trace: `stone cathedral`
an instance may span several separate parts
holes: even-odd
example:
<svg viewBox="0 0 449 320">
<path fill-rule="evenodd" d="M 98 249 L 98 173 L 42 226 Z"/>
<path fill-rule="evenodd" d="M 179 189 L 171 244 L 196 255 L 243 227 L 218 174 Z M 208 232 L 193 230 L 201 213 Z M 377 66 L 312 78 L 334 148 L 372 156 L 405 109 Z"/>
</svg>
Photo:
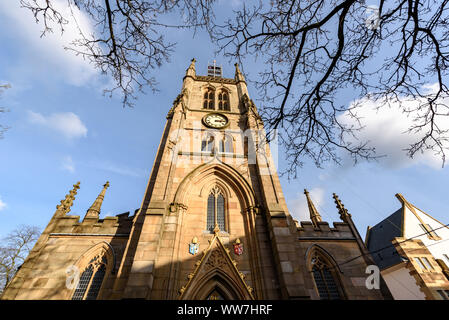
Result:
<svg viewBox="0 0 449 320">
<path fill-rule="evenodd" d="M 245 79 L 236 63 L 234 78 L 223 78 L 220 66 L 209 66 L 208 75 L 196 75 L 194 58 L 184 76 L 181 91 L 168 112 L 165 126 L 140 209 L 100 219 L 101 206 L 109 185 L 108 181 L 84 217 L 69 214 L 80 183 L 75 184 L 58 206 L 52 218 L 27 258 L 5 290 L 2 299 L 164 299 L 176 300 L 345 299 L 390 299 L 391 295 L 380 276 L 380 286 L 369 289 L 366 284 L 368 266 L 375 264 L 359 234 L 350 214 L 337 195 L 333 195 L 341 220 L 330 225 L 323 220 L 305 189 L 311 221 L 297 222 L 289 213 L 269 147 L 265 140 L 264 125 L 255 105 L 249 96 Z"/>
</svg>

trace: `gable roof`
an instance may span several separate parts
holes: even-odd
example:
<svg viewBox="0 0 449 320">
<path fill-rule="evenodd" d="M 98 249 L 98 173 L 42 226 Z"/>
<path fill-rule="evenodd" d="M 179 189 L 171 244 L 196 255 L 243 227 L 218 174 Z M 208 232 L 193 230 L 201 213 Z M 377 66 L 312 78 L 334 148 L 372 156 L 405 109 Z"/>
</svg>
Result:
<svg viewBox="0 0 449 320">
<path fill-rule="evenodd" d="M 366 245 L 376 263 L 380 269 L 384 269 L 403 261 L 392 244 L 392 240 L 396 237 L 401 237 L 403 233 L 403 209 L 401 208 L 368 230 Z"/>
<path fill-rule="evenodd" d="M 399 193 L 395 195 L 401 203 L 402 207 L 386 218 L 371 228 L 368 228 L 366 240 L 366 245 L 377 265 L 382 269 L 384 269 L 404 261 L 405 258 L 401 257 L 397 252 L 391 242 L 396 237 L 405 237 L 405 215 L 406 209 L 414 215 L 421 224 L 424 224 L 421 214 L 425 215 L 444 226 L 444 224 L 439 221 L 407 201 L 403 195 Z"/>
</svg>

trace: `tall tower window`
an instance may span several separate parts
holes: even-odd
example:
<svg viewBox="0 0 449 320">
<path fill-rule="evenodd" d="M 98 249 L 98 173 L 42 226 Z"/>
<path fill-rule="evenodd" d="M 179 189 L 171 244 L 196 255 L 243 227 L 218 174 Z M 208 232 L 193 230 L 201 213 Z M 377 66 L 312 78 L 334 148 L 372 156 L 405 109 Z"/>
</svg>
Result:
<svg viewBox="0 0 449 320">
<path fill-rule="evenodd" d="M 220 141 L 219 150 L 221 152 L 232 153 L 233 151 L 233 141 L 232 137 L 228 135 L 224 135 L 223 139 Z"/>
<path fill-rule="evenodd" d="M 202 140 L 201 151 L 206 152 L 212 152 L 214 148 L 214 136 L 212 135 L 208 135 Z"/>
<path fill-rule="evenodd" d="M 229 96 L 229 95 L 225 90 L 221 90 L 218 95 L 218 109 L 221 110 L 230 111 Z"/>
<path fill-rule="evenodd" d="M 223 195 L 221 191 L 218 187 L 214 187 L 208 197 L 207 206 L 207 230 L 212 232 L 217 224 L 219 229 L 223 231 L 225 230 L 225 200 Z"/>
<path fill-rule="evenodd" d="M 335 267 L 326 261 L 319 255 L 315 254 L 311 261 L 312 267 L 311 269 L 315 283 L 317 289 L 321 300 L 332 300 L 343 299 L 338 285 L 338 281 L 335 274 Z"/>
<path fill-rule="evenodd" d="M 207 89 L 207 90 L 204 94 L 203 108 L 205 109 L 209 109 L 214 110 L 215 108 L 215 101 L 214 103 L 215 92 L 211 89 Z"/>
<path fill-rule="evenodd" d="M 92 259 L 84 270 L 81 275 L 76 289 L 72 297 L 72 300 L 96 300 L 106 273 L 107 258 L 103 255 L 98 255 Z"/>
</svg>

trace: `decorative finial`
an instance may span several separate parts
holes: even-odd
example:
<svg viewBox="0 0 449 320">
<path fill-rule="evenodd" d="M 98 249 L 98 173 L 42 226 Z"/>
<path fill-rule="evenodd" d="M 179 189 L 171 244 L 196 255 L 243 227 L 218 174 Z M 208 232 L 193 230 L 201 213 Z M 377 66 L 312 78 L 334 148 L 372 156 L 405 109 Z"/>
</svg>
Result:
<svg viewBox="0 0 449 320">
<path fill-rule="evenodd" d="M 66 195 L 64 200 L 61 200 L 59 205 L 56 206 L 56 209 L 60 211 L 63 216 L 69 212 L 70 212 L 74 200 L 77 193 L 77 191 L 80 187 L 80 182 L 78 181 L 74 186 L 73 184 L 73 189 L 68 192 L 70 193 Z"/>
<path fill-rule="evenodd" d="M 186 76 L 188 76 L 195 77 L 196 75 L 195 65 L 196 59 L 194 58 L 192 58 L 191 62 L 187 70 L 186 71 Z"/>
<path fill-rule="evenodd" d="M 304 188 L 304 193 L 306 196 L 308 206 L 309 210 L 310 218 L 312 222 L 315 227 L 318 227 L 318 222 L 321 222 L 322 220 L 322 219 L 319 213 L 315 207 L 311 199 L 310 198 L 309 193 L 306 188 L 305 190 Z"/>
<path fill-rule="evenodd" d="M 345 221 L 349 218 L 351 218 L 351 214 L 348 213 L 348 211 L 344 206 L 338 197 L 335 193 L 333 193 L 333 197 L 335 201 L 337 209 L 338 209 L 340 216 L 340 218 L 344 221 Z"/>
<path fill-rule="evenodd" d="M 237 82 L 241 81 L 245 82 L 245 79 L 239 68 L 239 67 L 238 63 L 235 63 L 235 79 Z"/>
<path fill-rule="evenodd" d="M 220 232 L 220 229 L 217 223 L 216 222 L 214 229 L 213 230 L 216 235 Z"/>
<path fill-rule="evenodd" d="M 194 58 L 191 59 L 191 64 L 190 64 L 188 69 L 193 69 L 195 72 L 195 65 L 196 59 Z"/>
<path fill-rule="evenodd" d="M 87 211 L 85 218 L 88 217 L 93 217 L 98 218 L 100 213 L 101 208 L 107 188 L 110 186 L 109 181 L 105 181 L 107 182 L 103 185 L 103 189 L 102 190 L 92 205 Z"/>
</svg>

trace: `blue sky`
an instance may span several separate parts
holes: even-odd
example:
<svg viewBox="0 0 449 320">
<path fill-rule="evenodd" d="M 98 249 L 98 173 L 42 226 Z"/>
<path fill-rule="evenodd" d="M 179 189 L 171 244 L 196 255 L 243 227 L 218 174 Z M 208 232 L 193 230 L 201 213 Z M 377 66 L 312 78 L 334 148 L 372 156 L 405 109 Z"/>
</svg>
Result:
<svg viewBox="0 0 449 320">
<path fill-rule="evenodd" d="M 214 49 L 207 36 L 200 32 L 194 39 L 189 31 L 168 32 L 167 36 L 178 44 L 171 61 L 156 71 L 160 92 L 140 95 L 133 109 L 123 108 L 119 97 L 103 97 L 102 90 L 110 81 L 82 60 L 61 48 L 75 32 L 69 28 L 62 38 L 57 32 L 45 38 L 40 38 L 40 27 L 34 23 L 31 13 L 18 7 L 13 1 L 2 1 L 0 8 L 0 83 L 10 83 L 12 87 L 4 92 L 0 98 L 0 104 L 11 111 L 0 116 L 1 123 L 11 127 L 0 142 L 0 238 L 20 224 L 30 224 L 45 227 L 59 202 L 78 180 L 81 184 L 71 213 L 83 216 L 98 194 L 106 180 L 111 181 L 102 209 L 102 217 L 135 210 L 140 206 L 165 122 L 165 117 L 181 88 L 182 79 L 192 57 L 197 58 L 197 74 L 206 74 L 207 63 L 215 58 L 222 63 L 225 77 L 234 77 L 234 64 L 214 55 Z M 379 114 L 370 111 L 372 106 L 368 103 L 365 115 L 368 127 L 361 136 L 372 141 L 378 150 L 388 154 L 387 158 L 371 163 L 360 163 L 356 166 L 346 162 L 341 166 L 330 164 L 321 170 L 308 163 L 298 170 L 298 178 L 293 181 L 281 176 L 281 183 L 291 213 L 300 221 L 306 215 L 303 188 L 309 189 L 317 207 L 326 222 L 340 221 L 332 197 L 333 192 L 338 194 L 356 222 L 360 232 L 364 236 L 367 225 L 373 225 L 401 207 L 393 194 L 400 192 L 415 205 L 445 223 L 449 222 L 447 215 L 449 170 L 441 167 L 439 159 L 428 153 L 411 160 L 407 158 L 401 148 L 411 138 L 401 134 L 401 128 L 406 121 L 392 110 Z M 257 76 L 259 63 L 250 60 L 244 67 L 248 78 Z M 281 169 L 286 167 L 281 148 L 278 165 Z M 257 102 L 257 91 L 249 85 L 250 96 Z M 341 100 L 349 103 L 354 99 L 349 92 Z M 233 6 L 238 10 L 239 2 L 233 1 Z"/>
</svg>

